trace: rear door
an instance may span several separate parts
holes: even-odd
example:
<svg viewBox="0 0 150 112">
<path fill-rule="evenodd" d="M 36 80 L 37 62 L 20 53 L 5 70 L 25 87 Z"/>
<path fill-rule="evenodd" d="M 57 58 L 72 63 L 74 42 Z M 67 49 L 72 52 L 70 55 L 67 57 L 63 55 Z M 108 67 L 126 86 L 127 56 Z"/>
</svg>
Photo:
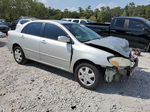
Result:
<svg viewBox="0 0 150 112">
<path fill-rule="evenodd" d="M 27 58 L 35 60 L 38 60 L 36 61 L 40 60 L 39 53 L 39 47 L 41 32 L 42 23 L 38 22 L 35 22 L 28 24 L 22 31 L 21 44 Z"/>
<path fill-rule="evenodd" d="M 68 70 L 70 65 L 71 51 L 71 44 L 63 42 L 58 41 L 58 36 L 68 36 L 66 32 L 62 29 L 56 25 L 47 23 L 46 22 L 44 28 L 42 32 L 43 32 L 43 38 L 41 38 L 40 47 L 40 53 L 41 61 L 47 64 L 63 69 Z"/>
</svg>

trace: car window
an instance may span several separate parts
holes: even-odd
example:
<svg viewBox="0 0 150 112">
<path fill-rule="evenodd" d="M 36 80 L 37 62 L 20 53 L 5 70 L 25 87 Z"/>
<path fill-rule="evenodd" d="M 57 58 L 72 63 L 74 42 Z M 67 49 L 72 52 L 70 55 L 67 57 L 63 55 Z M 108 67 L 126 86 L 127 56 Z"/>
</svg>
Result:
<svg viewBox="0 0 150 112">
<path fill-rule="evenodd" d="M 86 21 L 83 20 L 79 23 L 82 24 L 86 24 Z"/>
<path fill-rule="evenodd" d="M 40 36 L 41 26 L 42 28 L 42 23 L 36 22 L 32 23 L 31 23 L 26 26 L 22 31 L 22 33 L 33 35 L 38 36 Z"/>
<path fill-rule="evenodd" d="M 73 22 L 78 23 L 79 23 L 79 20 L 73 20 Z"/>
<path fill-rule="evenodd" d="M 123 19 L 116 19 L 115 24 L 115 26 L 120 28 L 124 28 L 124 24 L 125 20 Z"/>
<path fill-rule="evenodd" d="M 88 23 L 96 23 L 96 22 L 91 20 L 87 20 Z"/>
<path fill-rule="evenodd" d="M 21 19 L 20 24 L 24 24 L 30 20 L 22 20 Z"/>
<path fill-rule="evenodd" d="M 19 20 L 17 20 L 12 23 L 14 24 L 18 24 Z"/>
<path fill-rule="evenodd" d="M 145 26 L 142 22 L 133 20 L 131 20 L 130 19 L 128 28 L 138 30 L 142 30 Z"/>
<path fill-rule="evenodd" d="M 67 33 L 57 26 L 55 25 L 46 23 L 45 25 L 44 32 L 44 37 L 56 40 L 58 40 L 58 37 L 61 36 L 67 36 Z"/>
</svg>

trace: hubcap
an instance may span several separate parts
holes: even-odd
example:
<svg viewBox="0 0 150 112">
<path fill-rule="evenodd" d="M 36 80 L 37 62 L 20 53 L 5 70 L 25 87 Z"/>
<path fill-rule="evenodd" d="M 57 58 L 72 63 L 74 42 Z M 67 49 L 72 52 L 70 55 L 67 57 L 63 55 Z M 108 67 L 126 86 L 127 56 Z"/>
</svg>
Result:
<svg viewBox="0 0 150 112">
<path fill-rule="evenodd" d="M 15 52 L 14 56 L 15 54 L 15 58 L 17 62 L 21 62 L 22 60 L 22 54 L 20 50 L 18 49 L 16 49 Z"/>
<path fill-rule="evenodd" d="M 86 86 L 90 86 L 94 84 L 95 80 L 95 75 L 93 71 L 93 70 L 88 67 L 83 67 L 79 69 L 78 73 L 78 77 L 79 79 L 82 83 L 83 84 Z"/>
</svg>

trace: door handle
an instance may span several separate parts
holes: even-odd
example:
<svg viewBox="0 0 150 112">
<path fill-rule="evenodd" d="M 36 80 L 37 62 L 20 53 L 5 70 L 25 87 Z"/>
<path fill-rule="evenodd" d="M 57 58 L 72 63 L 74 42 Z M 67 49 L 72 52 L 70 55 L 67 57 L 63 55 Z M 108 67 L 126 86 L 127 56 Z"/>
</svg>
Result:
<svg viewBox="0 0 150 112">
<path fill-rule="evenodd" d="M 44 40 L 43 39 L 41 43 L 43 44 L 46 44 L 46 41 Z"/>
</svg>

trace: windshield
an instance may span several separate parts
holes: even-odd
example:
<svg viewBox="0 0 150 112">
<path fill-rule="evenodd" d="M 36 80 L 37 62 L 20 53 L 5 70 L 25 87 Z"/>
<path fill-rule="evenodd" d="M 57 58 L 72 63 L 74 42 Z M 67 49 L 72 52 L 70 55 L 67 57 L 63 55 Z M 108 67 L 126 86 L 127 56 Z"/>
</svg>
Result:
<svg viewBox="0 0 150 112">
<path fill-rule="evenodd" d="M 76 38 L 78 40 L 81 42 L 85 42 L 97 39 L 100 39 L 102 37 L 96 33 L 83 25 L 77 24 L 63 24 Z"/>
</svg>

